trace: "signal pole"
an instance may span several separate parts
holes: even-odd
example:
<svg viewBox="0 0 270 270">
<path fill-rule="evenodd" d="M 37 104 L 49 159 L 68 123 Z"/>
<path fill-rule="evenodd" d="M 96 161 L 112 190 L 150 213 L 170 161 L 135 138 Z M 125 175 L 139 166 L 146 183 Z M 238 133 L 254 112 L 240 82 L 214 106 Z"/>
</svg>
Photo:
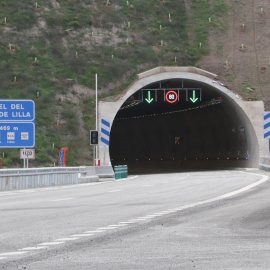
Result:
<svg viewBox="0 0 270 270">
<path fill-rule="evenodd" d="M 98 83 L 97 72 L 96 74 L 96 79 L 95 77 L 96 85 L 96 130 L 98 130 Z M 95 159 L 97 159 L 98 155 L 98 145 L 94 146 L 94 167 L 95 165 Z M 96 150 L 96 157 L 95 154 L 95 148 Z"/>
</svg>

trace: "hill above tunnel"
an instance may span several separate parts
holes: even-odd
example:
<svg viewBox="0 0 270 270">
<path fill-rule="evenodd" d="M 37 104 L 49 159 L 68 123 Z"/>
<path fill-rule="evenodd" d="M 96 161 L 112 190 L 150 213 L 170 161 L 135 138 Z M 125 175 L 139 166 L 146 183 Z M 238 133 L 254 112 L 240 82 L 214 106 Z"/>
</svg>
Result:
<svg viewBox="0 0 270 270">
<path fill-rule="evenodd" d="M 59 149 L 64 146 L 69 148 L 67 164 L 71 166 L 92 164 L 92 149 L 89 145 L 89 131 L 95 127 L 95 72 L 99 75 L 99 98 L 108 100 L 117 98 L 128 85 L 132 83 L 137 73 L 158 66 L 196 66 L 219 75 L 220 80 L 231 90 L 247 100 L 264 100 L 267 108 L 270 104 L 267 89 L 269 77 L 270 62 L 268 48 L 269 3 L 257 1 L 238 1 L 226 0 L 222 1 L 198 0 L 183 1 L 157 0 L 133 1 L 117 0 L 106 1 L 100 0 L 55 0 L 34 2 L 27 0 L 1 0 L 0 5 L 0 91 L 2 99 L 33 99 L 36 104 L 36 160 L 30 164 L 37 166 L 51 166 L 57 161 Z M 2 149 L 3 165 L 8 167 L 21 165 L 18 149 Z"/>
</svg>

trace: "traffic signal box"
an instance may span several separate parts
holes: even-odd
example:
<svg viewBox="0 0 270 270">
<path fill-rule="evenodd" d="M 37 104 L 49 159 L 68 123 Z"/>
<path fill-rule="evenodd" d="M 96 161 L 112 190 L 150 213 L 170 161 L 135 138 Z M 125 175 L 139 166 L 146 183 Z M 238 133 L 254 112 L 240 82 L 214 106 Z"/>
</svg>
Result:
<svg viewBox="0 0 270 270">
<path fill-rule="evenodd" d="M 90 145 L 98 145 L 98 131 L 94 130 L 90 131 Z"/>
</svg>

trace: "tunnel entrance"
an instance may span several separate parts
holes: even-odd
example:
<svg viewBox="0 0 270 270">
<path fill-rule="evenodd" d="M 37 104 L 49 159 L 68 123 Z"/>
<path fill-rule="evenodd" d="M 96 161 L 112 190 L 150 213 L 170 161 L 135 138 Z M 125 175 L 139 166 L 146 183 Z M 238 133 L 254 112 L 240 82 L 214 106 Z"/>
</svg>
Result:
<svg viewBox="0 0 270 270">
<path fill-rule="evenodd" d="M 248 133 L 254 132 L 252 128 L 247 128 L 247 121 L 233 103 L 230 98 L 215 87 L 217 82 L 210 85 L 206 83 L 190 79 L 178 79 L 174 78 L 157 81 L 144 86 L 127 98 L 115 116 L 110 133 L 110 145 L 109 149 L 111 165 L 127 164 L 131 174 L 150 173 L 175 172 L 194 169 L 221 169 L 252 166 L 252 155 L 258 155 L 258 147 L 255 142 L 251 140 L 254 136 Z"/>
</svg>

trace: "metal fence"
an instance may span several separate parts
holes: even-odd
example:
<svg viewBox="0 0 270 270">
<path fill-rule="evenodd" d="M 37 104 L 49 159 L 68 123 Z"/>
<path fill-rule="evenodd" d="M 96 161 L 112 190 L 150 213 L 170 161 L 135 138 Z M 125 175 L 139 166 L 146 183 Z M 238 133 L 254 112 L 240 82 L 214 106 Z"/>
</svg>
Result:
<svg viewBox="0 0 270 270">
<path fill-rule="evenodd" d="M 86 167 L 65 167 L 61 168 L 57 167 L 56 168 L 52 168 L 42 168 L 20 169 L 6 169 L 0 170 L 0 190 L 24 189 L 29 188 L 40 187 L 45 186 L 60 185 L 75 184 L 79 183 L 79 175 L 86 175 Z"/>
</svg>

